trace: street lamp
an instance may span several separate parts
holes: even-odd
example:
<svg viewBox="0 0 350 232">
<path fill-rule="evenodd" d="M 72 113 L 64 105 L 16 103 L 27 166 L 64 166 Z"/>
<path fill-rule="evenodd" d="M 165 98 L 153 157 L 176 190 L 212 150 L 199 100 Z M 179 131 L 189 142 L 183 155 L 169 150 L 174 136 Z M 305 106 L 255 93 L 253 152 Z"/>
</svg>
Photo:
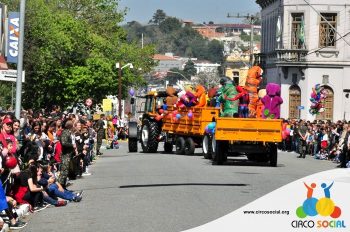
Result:
<svg viewBox="0 0 350 232">
<path fill-rule="evenodd" d="M 127 65 L 121 66 L 121 62 L 117 62 L 119 63 L 116 63 L 116 67 L 118 70 L 119 86 L 118 96 L 119 112 L 118 111 L 119 119 L 123 118 L 122 117 L 122 107 L 121 103 L 122 91 L 122 69 L 126 68 L 127 67 L 131 67 L 129 68 L 133 69 L 133 65 L 134 64 L 130 63 L 125 64 Z"/>
</svg>

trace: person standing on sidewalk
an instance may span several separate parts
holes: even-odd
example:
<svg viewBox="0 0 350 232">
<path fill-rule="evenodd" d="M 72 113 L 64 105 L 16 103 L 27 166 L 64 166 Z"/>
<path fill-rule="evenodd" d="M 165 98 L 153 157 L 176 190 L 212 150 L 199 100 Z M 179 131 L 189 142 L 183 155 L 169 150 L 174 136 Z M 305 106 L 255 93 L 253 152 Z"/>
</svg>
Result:
<svg viewBox="0 0 350 232">
<path fill-rule="evenodd" d="M 298 147 L 299 145 L 298 151 L 300 155 L 299 154 L 298 158 L 305 158 L 306 152 L 306 147 L 307 131 L 308 129 L 305 122 L 303 121 L 301 121 L 298 130 L 298 136 L 299 140 Z"/>
<path fill-rule="evenodd" d="M 102 155 L 102 152 L 101 154 L 100 150 L 102 143 L 103 138 L 105 138 L 104 122 L 105 116 L 104 114 L 101 114 L 101 118 L 97 121 L 95 126 L 97 135 L 97 139 L 96 154 L 98 156 Z"/>
<path fill-rule="evenodd" d="M 68 175 L 71 158 L 72 157 L 74 156 L 75 152 L 75 148 L 73 144 L 72 133 L 73 127 L 73 123 L 72 121 L 68 119 L 65 123 L 64 125 L 64 129 L 60 138 L 61 146 L 62 144 L 62 153 L 61 158 L 62 162 L 60 170 L 60 174 L 58 180 L 58 182 L 64 187 L 62 188 L 66 188 L 66 184 Z"/>
<path fill-rule="evenodd" d="M 336 167 L 342 168 L 346 168 L 346 166 L 348 158 L 349 139 L 349 131 L 350 129 L 348 124 L 344 124 L 342 133 L 340 137 L 339 142 L 338 148 L 340 151 L 340 158 L 339 156 L 340 164 Z"/>
</svg>

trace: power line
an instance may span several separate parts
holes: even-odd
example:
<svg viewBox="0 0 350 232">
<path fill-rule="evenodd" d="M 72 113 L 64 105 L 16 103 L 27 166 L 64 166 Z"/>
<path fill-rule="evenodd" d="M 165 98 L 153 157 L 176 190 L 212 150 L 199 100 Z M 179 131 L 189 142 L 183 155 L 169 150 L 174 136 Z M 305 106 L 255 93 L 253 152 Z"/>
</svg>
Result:
<svg viewBox="0 0 350 232">
<path fill-rule="evenodd" d="M 250 65 L 253 66 L 254 58 L 253 54 L 254 48 L 253 44 L 254 40 L 254 23 L 260 19 L 260 17 L 256 15 L 249 14 L 243 15 L 237 14 L 233 15 L 229 13 L 228 13 L 227 17 L 230 18 L 243 18 L 248 20 L 250 24 L 251 28 L 250 35 Z"/>
<path fill-rule="evenodd" d="M 333 30 L 339 35 L 342 40 L 344 40 L 345 43 L 349 46 L 350 46 L 349 42 L 343 37 L 325 17 L 306 0 L 303 1 L 308 5 L 323 19 L 332 29 Z"/>
</svg>

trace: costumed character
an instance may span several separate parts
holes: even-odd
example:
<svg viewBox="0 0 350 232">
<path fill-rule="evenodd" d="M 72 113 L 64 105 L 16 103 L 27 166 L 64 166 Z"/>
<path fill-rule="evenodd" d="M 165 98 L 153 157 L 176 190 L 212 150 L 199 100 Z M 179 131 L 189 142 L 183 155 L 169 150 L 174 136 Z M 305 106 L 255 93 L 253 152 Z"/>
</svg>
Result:
<svg viewBox="0 0 350 232">
<path fill-rule="evenodd" d="M 259 119 L 263 118 L 262 116 L 264 108 L 264 103 L 263 105 L 262 99 L 265 95 L 266 97 L 266 89 L 261 89 L 258 91 L 258 95 L 259 99 L 257 103 L 256 116 L 256 118 L 260 118 Z"/>
<path fill-rule="evenodd" d="M 236 89 L 238 92 L 238 94 L 233 98 L 228 98 L 226 95 L 225 98 L 227 100 L 234 101 L 239 100 L 238 110 L 240 119 L 241 118 L 248 118 L 249 116 L 248 103 L 249 105 L 249 95 L 247 91 L 241 86 L 237 86 Z"/>
<path fill-rule="evenodd" d="M 171 87 L 173 86 L 168 86 L 166 90 L 166 92 L 168 96 L 166 98 L 166 105 L 168 106 L 172 106 L 176 104 L 178 100 L 178 98 L 179 97 L 175 96 L 176 92 L 175 88 Z"/>
<path fill-rule="evenodd" d="M 212 107 L 216 107 L 217 97 L 218 87 L 213 87 L 209 89 L 208 92 L 208 98 L 209 98 L 208 102 L 208 106 Z"/>
<path fill-rule="evenodd" d="M 181 91 L 178 95 L 179 99 L 176 105 L 176 106 L 181 108 L 185 106 L 187 107 L 191 107 L 196 105 L 197 103 L 197 99 L 194 93 L 193 92 L 192 88 L 190 87 L 191 86 L 187 87 L 185 91 Z"/>
<path fill-rule="evenodd" d="M 223 117 L 234 117 L 239 114 L 238 113 L 238 100 L 234 101 L 226 100 L 225 97 L 226 95 L 226 98 L 233 98 L 237 95 L 237 91 L 235 87 L 230 79 L 226 77 L 225 77 L 220 80 L 220 83 L 222 86 L 219 91 L 220 92 L 221 92 L 220 96 L 218 97 L 218 101 L 222 103 L 223 107 L 221 115 Z"/>
<path fill-rule="evenodd" d="M 197 101 L 198 101 L 197 105 L 194 107 L 205 107 L 207 103 L 207 99 L 206 92 L 205 88 L 201 85 L 197 85 L 196 87 L 196 91 L 194 95 L 197 97 Z"/>
<path fill-rule="evenodd" d="M 258 99 L 258 86 L 259 86 L 262 79 L 262 75 L 263 71 L 259 66 L 254 66 L 248 70 L 248 73 L 246 81 L 245 88 L 249 94 L 249 106 L 248 104 L 249 112 L 249 117 L 253 117 L 252 118 L 256 117 L 256 111 Z"/>
<path fill-rule="evenodd" d="M 262 102 L 264 105 L 263 118 L 278 119 L 280 118 L 280 106 L 283 102 L 283 100 L 280 96 L 280 93 L 281 89 L 279 85 L 275 83 L 268 83 L 266 87 L 266 92 L 267 92 L 266 96 L 262 98 Z"/>
</svg>

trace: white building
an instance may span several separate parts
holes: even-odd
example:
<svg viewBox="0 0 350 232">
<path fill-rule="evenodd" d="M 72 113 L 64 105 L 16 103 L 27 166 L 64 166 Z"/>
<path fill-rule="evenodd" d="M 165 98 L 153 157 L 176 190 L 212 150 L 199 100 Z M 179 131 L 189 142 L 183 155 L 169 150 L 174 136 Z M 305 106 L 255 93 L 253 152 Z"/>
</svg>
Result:
<svg viewBox="0 0 350 232">
<path fill-rule="evenodd" d="M 209 61 L 201 60 L 197 61 L 194 61 L 194 65 L 197 71 L 197 74 L 202 73 L 214 73 L 218 72 L 218 67 L 222 66 L 221 65 L 217 63 L 213 63 Z"/>
<path fill-rule="evenodd" d="M 273 82 L 281 84 L 282 92 L 281 92 L 284 103 L 281 110 L 281 118 L 303 118 L 308 120 L 321 119 L 329 119 L 334 121 L 343 119 L 350 120 L 350 100 L 349 96 L 350 86 L 350 0 L 338 0 L 330 2 L 326 0 L 256 0 L 262 9 L 262 54 L 260 60 L 264 68 L 264 75 L 268 82 Z M 309 110 L 311 104 L 310 97 L 312 89 L 316 84 L 320 84 L 329 91 L 325 104 L 326 111 L 318 115 L 310 115 Z M 301 110 L 297 110 L 300 105 Z"/>
</svg>

